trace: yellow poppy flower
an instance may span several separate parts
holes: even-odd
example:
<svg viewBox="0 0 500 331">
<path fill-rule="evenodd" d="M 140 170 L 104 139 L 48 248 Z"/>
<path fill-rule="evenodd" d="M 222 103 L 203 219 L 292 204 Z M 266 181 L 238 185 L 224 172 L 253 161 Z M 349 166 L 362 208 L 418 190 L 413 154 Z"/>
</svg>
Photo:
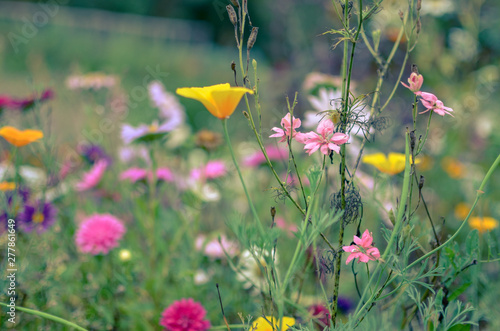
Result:
<svg viewBox="0 0 500 331">
<path fill-rule="evenodd" d="M 375 166 L 378 170 L 382 172 L 390 175 L 394 175 L 399 173 L 403 171 L 405 167 L 405 154 L 397 153 L 389 153 L 387 158 L 384 153 L 377 153 L 375 154 L 367 155 L 362 158 L 362 162 Z M 420 160 L 418 157 L 415 161 L 415 164 L 419 164 Z"/>
<path fill-rule="evenodd" d="M 43 132 L 38 130 L 19 130 L 13 127 L 5 126 L 0 129 L 0 136 L 4 137 L 8 142 L 17 147 L 21 147 L 29 144 L 43 138 Z"/>
<path fill-rule="evenodd" d="M 252 326 L 250 330 L 255 331 L 269 331 L 278 330 L 285 331 L 295 324 L 295 319 L 291 317 L 283 317 L 283 319 L 277 323 L 274 317 L 266 316 L 266 318 L 260 317 L 255 320 L 252 324 Z M 274 324 L 273 326 L 269 323 L 271 322 Z"/>
<path fill-rule="evenodd" d="M 253 91 L 249 89 L 241 87 L 231 87 L 229 83 L 221 84 L 205 87 L 179 88 L 175 92 L 182 96 L 200 101 L 207 109 L 214 116 L 221 119 L 228 118 L 233 113 L 244 94 L 247 93 L 253 94 Z"/>
<path fill-rule="evenodd" d="M 14 182 L 0 182 L 0 191 L 10 191 L 14 190 L 16 186 Z"/>
<path fill-rule="evenodd" d="M 476 229 L 481 233 L 488 231 L 490 231 L 498 227 L 498 221 L 495 219 L 491 217 L 471 217 L 469 220 L 469 224 L 471 228 Z"/>
</svg>

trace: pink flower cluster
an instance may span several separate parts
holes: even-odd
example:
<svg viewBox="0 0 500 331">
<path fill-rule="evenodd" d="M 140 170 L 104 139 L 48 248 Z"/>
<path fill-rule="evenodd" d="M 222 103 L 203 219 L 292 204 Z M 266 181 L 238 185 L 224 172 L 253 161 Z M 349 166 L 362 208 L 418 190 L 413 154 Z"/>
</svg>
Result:
<svg viewBox="0 0 500 331">
<path fill-rule="evenodd" d="M 192 298 L 187 299 L 182 299 L 173 303 L 163 311 L 159 324 L 164 327 L 164 330 L 173 331 L 203 331 L 207 330 L 212 326 L 209 320 L 205 320 L 206 312 L 204 308 L 199 302 L 195 302 Z"/>
<path fill-rule="evenodd" d="M 373 240 L 372 234 L 366 229 L 361 238 L 354 236 L 353 240 L 355 245 L 343 246 L 343 251 L 351 253 L 346 260 L 346 265 L 352 260 L 359 257 L 358 263 L 361 262 L 367 263 L 370 260 L 374 261 L 380 258 L 380 253 L 378 249 L 372 246 Z"/>
<path fill-rule="evenodd" d="M 452 113 L 454 109 L 447 107 L 445 107 L 442 101 L 437 98 L 434 94 L 420 91 L 424 79 L 422 75 L 413 71 L 408 79 L 408 85 L 402 82 L 400 83 L 407 88 L 419 97 L 422 105 L 427 109 L 419 114 L 425 113 L 431 110 L 438 114 L 438 115 L 443 116 L 447 114 L 453 117 Z"/>
<path fill-rule="evenodd" d="M 200 180 L 215 179 L 226 175 L 227 171 L 226 165 L 223 161 L 219 160 L 212 160 L 214 161 L 209 161 L 206 165 L 198 168 L 192 169 L 190 173 L 190 178 L 196 181 Z"/>
<path fill-rule="evenodd" d="M 128 180 L 132 183 L 139 181 L 149 179 L 147 180 L 152 180 L 153 173 L 149 170 L 135 167 L 132 167 L 122 172 L 119 177 L 120 180 Z M 164 167 L 162 168 L 158 168 L 156 172 L 156 176 L 157 180 L 162 180 L 166 182 L 174 182 L 174 176 L 172 172 L 169 168 Z"/>
<path fill-rule="evenodd" d="M 265 146 L 266 153 L 271 161 L 276 160 L 288 160 L 288 149 L 280 147 L 276 147 L 272 145 Z M 250 167 L 256 167 L 264 163 L 266 163 L 266 159 L 264 155 L 261 150 L 249 155 L 243 159 L 243 165 Z"/>
<path fill-rule="evenodd" d="M 334 132 L 335 126 L 331 120 L 325 119 L 318 124 L 316 132 L 312 131 L 305 133 L 301 133 L 294 130 L 300 127 L 301 123 L 300 119 L 292 118 L 290 112 L 282 119 L 281 124 L 283 129 L 275 127 L 271 130 L 277 132 L 269 137 L 278 137 L 282 139 L 278 142 L 283 142 L 290 138 L 295 140 L 300 143 L 304 144 L 304 148 L 309 155 L 319 150 L 325 155 L 329 155 L 331 151 L 338 153 L 340 152 L 340 146 L 348 141 L 349 137 L 346 133 Z"/>
<path fill-rule="evenodd" d="M 80 225 L 75 236 L 75 242 L 81 252 L 95 255 L 102 254 L 107 254 L 112 249 L 118 246 L 118 242 L 122 237 L 126 231 L 126 229 L 122 222 L 117 218 L 109 214 L 94 214 L 85 219 Z"/>
</svg>

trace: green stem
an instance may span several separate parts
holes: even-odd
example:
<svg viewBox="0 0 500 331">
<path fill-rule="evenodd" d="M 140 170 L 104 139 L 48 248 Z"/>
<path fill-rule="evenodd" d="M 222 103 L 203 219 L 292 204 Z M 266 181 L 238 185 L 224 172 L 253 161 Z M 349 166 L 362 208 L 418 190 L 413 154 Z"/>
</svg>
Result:
<svg viewBox="0 0 500 331">
<path fill-rule="evenodd" d="M 420 154 L 421 151 L 427 139 L 430 127 L 433 111 L 430 111 L 429 117 L 427 125 L 426 133 L 424 138 L 421 142 L 420 140 L 418 146 L 417 151 L 415 154 L 415 156 Z"/>
<path fill-rule="evenodd" d="M 237 162 L 234 151 L 231 144 L 227 128 L 227 119 L 222 119 L 222 123 L 224 131 L 226 141 L 230 151 L 230 153 L 232 157 L 233 162 L 236 168 L 242 185 L 248 202 L 253 215 L 256 222 L 262 235 L 265 232 L 260 221 L 260 219 L 251 199 L 246 186 L 240 169 Z"/>
<path fill-rule="evenodd" d="M 387 246 L 380 260 L 371 277 L 363 293 L 353 316 L 353 320 L 357 320 L 365 307 L 369 306 L 373 300 L 373 296 L 369 298 L 364 305 L 363 301 L 368 292 L 368 290 L 376 277 L 378 272 L 383 264 L 387 263 L 386 260 L 399 233 L 402 223 L 406 205 L 405 201 L 408 196 L 409 187 L 409 183 L 411 179 L 410 173 L 411 171 L 410 158 L 409 134 L 407 131 L 405 139 L 406 143 L 405 152 L 405 168 L 403 184 L 396 222 Z"/>
<path fill-rule="evenodd" d="M 35 310 L 22 307 L 16 305 L 15 309 L 21 311 L 50 320 L 51 320 L 58 323 L 63 324 L 78 330 L 86 331 L 88 330 L 75 324 L 62 318 L 46 313 Z M 9 308 L 11 307 L 6 304 L 0 301 L 0 305 Z"/>
</svg>

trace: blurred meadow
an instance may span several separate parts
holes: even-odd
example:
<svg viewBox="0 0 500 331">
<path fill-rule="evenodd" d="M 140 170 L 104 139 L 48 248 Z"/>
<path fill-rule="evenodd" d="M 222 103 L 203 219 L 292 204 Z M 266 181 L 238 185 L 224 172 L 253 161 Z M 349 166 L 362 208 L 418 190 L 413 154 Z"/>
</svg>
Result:
<svg viewBox="0 0 500 331">
<path fill-rule="evenodd" d="M 493 0 L 388 0 L 380 1 L 272 0 L 237 0 L 176 0 L 110 1 L 53 0 L 47 1 L 0 1 L 0 304 L 0 330 L 155 330 L 188 331 L 219 330 L 499 330 L 497 297 L 500 293 L 499 235 L 500 203 L 498 160 L 500 148 L 499 114 L 500 50 L 500 3 Z M 233 88 L 215 87 L 215 91 L 178 88 L 211 86 L 226 83 L 242 89 L 238 99 Z M 14 320 L 7 305 L 12 301 L 17 308 Z M 15 131 L 11 128 L 39 130 L 42 134 Z M 399 153 L 386 162 L 380 154 Z M 236 99 L 237 108 L 223 110 Z M 229 113 L 219 117 L 213 107 Z M 15 281 L 6 277 L 16 268 Z M 341 32 L 346 21 L 352 30 Z M 228 5 L 235 9 L 234 23 Z M 346 258 L 360 258 L 346 264 Z"/>
</svg>

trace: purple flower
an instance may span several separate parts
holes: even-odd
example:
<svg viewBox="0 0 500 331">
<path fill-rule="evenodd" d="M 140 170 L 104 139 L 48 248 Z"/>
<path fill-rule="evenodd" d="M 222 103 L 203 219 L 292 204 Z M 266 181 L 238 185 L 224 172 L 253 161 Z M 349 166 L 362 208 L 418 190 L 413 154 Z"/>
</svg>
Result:
<svg viewBox="0 0 500 331">
<path fill-rule="evenodd" d="M 53 225 L 56 220 L 58 209 L 49 202 L 38 201 L 32 205 L 28 204 L 24 205 L 23 210 L 18 214 L 18 218 L 20 225 L 25 232 L 30 232 L 36 229 L 37 233 L 39 234 L 48 230 L 49 227 Z"/>
<path fill-rule="evenodd" d="M 110 165 L 112 160 L 111 158 L 105 151 L 101 146 L 95 144 L 91 144 L 89 145 L 81 145 L 78 147 L 78 151 L 81 156 L 88 162 L 92 164 L 100 160 L 104 160 Z"/>
<path fill-rule="evenodd" d="M 123 142 L 128 145 L 133 142 L 147 142 L 155 140 L 161 138 L 170 131 L 174 129 L 175 125 L 167 121 L 160 125 L 155 121 L 150 125 L 142 124 L 137 127 L 134 127 L 128 124 L 125 124 L 122 126 L 121 135 Z"/>
<path fill-rule="evenodd" d="M 184 121 L 184 108 L 179 102 L 176 96 L 166 91 L 163 86 L 159 81 L 153 81 L 148 85 L 148 89 L 150 97 L 155 107 L 156 107 L 160 110 L 159 114 L 161 118 L 165 119 L 167 124 L 173 129 L 181 125 Z"/>
</svg>

